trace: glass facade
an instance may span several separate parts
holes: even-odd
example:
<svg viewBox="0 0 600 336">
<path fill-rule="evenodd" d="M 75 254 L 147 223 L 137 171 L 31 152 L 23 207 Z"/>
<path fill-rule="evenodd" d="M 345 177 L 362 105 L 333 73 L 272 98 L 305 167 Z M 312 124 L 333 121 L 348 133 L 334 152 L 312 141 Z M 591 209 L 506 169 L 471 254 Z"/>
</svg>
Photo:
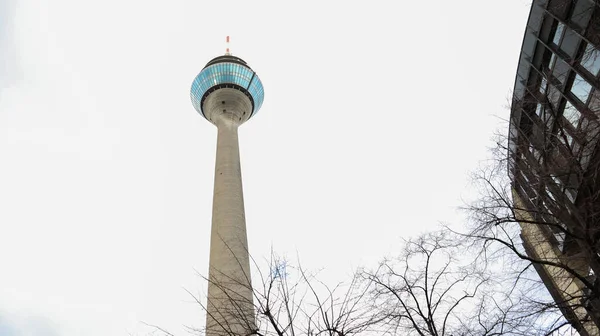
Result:
<svg viewBox="0 0 600 336">
<path fill-rule="evenodd" d="M 509 161 L 514 161 L 519 155 L 525 163 L 524 165 L 508 165 L 516 170 L 509 173 L 511 177 L 519 176 L 518 170 L 525 170 L 529 173 L 540 174 L 543 165 L 549 165 L 543 169 L 566 169 L 571 172 L 576 171 L 574 167 L 567 165 L 583 163 L 582 153 L 586 150 L 592 153 L 596 143 L 590 140 L 589 129 L 600 128 L 600 125 L 594 115 L 600 112 L 600 90 L 598 79 L 600 72 L 600 47 L 583 35 L 581 29 L 574 29 L 572 21 L 568 18 L 560 18 L 542 13 L 543 21 L 549 26 L 547 30 L 542 29 L 531 31 L 536 35 L 534 39 L 524 41 L 540 47 L 530 49 L 542 54 L 538 58 L 525 52 L 527 48 L 523 47 L 522 57 L 527 57 L 531 67 L 526 80 L 531 82 L 529 92 L 514 95 L 515 101 L 523 103 L 518 106 L 520 118 L 511 121 L 519 131 L 510 133 L 513 144 L 509 143 L 509 148 L 517 148 L 509 157 Z M 525 178 L 519 182 L 524 197 L 531 198 L 531 192 L 541 192 L 545 198 L 554 203 L 563 202 L 553 196 L 562 195 L 560 199 L 575 202 L 580 181 L 566 188 L 555 178 L 550 179 L 561 188 L 553 195 L 551 191 L 542 188 L 538 191 L 530 179 Z M 520 152 L 518 148 L 529 148 L 529 151 Z M 564 181 L 569 181 L 573 178 L 567 175 Z"/>
<path fill-rule="evenodd" d="M 600 8 L 597 0 L 533 0 L 516 75 L 511 111 L 509 138 L 508 168 L 515 194 L 533 218 L 539 218 L 539 227 L 550 229 L 546 239 L 568 258 L 581 255 L 583 240 L 565 233 L 584 227 L 597 230 L 596 209 L 596 197 L 600 192 L 595 173 L 600 170 L 600 84 Z M 600 326 L 600 308 L 585 306 L 585 310 L 594 320 L 587 326 L 573 324 L 578 331 L 597 331 Z M 577 259 L 583 274 L 600 274 L 600 265 Z M 564 314 L 570 322 L 577 323 L 573 310 L 569 311 L 565 309 Z M 558 296 L 560 291 L 555 282 L 543 280 Z M 527 240 L 526 231 L 522 231 L 522 237 Z M 530 243 L 539 237 L 532 235 Z M 564 301 L 565 297 L 556 297 Z"/>
<path fill-rule="evenodd" d="M 260 108 L 264 99 L 264 89 L 262 83 L 256 74 L 249 67 L 234 63 L 223 62 L 211 65 L 205 68 L 197 75 L 192 84 L 190 95 L 193 104 L 197 111 L 201 112 L 201 101 L 203 96 L 208 90 L 217 85 L 226 84 L 234 84 L 245 89 L 252 96 L 254 103 L 254 108 L 252 114 L 256 113 Z"/>
</svg>

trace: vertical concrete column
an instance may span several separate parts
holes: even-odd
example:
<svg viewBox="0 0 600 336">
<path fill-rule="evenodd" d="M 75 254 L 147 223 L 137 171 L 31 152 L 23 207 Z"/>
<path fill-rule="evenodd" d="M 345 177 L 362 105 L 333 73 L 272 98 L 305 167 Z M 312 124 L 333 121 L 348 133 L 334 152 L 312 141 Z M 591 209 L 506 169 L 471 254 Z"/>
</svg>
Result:
<svg viewBox="0 0 600 336">
<path fill-rule="evenodd" d="M 208 295 L 207 310 L 207 336 L 236 335 L 248 335 L 255 327 L 255 320 L 246 227 L 238 139 L 238 123 L 222 114 L 216 122 L 218 129 L 217 147 L 214 186 L 212 222 L 210 250 Z"/>
</svg>

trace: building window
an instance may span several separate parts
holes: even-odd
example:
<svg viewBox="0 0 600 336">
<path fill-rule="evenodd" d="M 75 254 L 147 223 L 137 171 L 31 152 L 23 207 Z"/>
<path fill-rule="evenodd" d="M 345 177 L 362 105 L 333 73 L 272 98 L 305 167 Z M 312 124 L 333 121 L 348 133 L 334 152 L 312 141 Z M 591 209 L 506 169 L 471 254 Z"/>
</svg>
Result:
<svg viewBox="0 0 600 336">
<path fill-rule="evenodd" d="M 560 43 L 563 35 L 564 29 L 564 24 L 559 22 L 556 29 L 555 34 L 553 38 L 553 43 L 558 46 Z"/>
<path fill-rule="evenodd" d="M 542 118 L 543 108 L 542 104 L 540 103 L 538 103 L 536 109 L 536 115 L 541 118 Z"/>
<path fill-rule="evenodd" d="M 560 141 L 570 149 L 573 142 L 573 139 L 571 135 L 563 128 L 562 131 L 562 136 L 559 137 Z"/>
<path fill-rule="evenodd" d="M 571 69 L 568 64 L 561 59 L 557 59 L 555 62 L 555 66 L 553 72 L 553 76 L 559 80 L 561 84 L 565 84 L 567 77 L 567 76 L 570 72 Z"/>
<path fill-rule="evenodd" d="M 581 113 L 568 101 L 566 101 L 565 107 L 563 111 L 563 115 L 568 122 L 575 128 L 577 128 L 579 124 L 579 122 L 581 118 Z"/>
<path fill-rule="evenodd" d="M 570 58 L 574 58 L 576 52 L 580 43 L 580 39 L 579 35 L 569 28 L 565 28 L 561 44 L 560 49 L 567 54 Z"/>
<path fill-rule="evenodd" d="M 557 241 L 558 245 L 559 246 L 557 246 L 560 251 L 563 252 L 564 242 L 566 236 L 565 232 L 554 232 L 554 236 Z"/>
<path fill-rule="evenodd" d="M 540 86 L 540 93 L 544 94 L 546 92 L 547 86 L 547 82 L 546 78 L 542 78 Z"/>
<path fill-rule="evenodd" d="M 600 51 L 592 46 L 591 44 L 587 44 L 584 54 L 581 61 L 581 65 L 589 72 L 593 75 L 597 76 L 600 69 Z"/>
<path fill-rule="evenodd" d="M 550 72 L 551 72 L 554 67 L 554 65 L 556 61 L 556 54 L 552 53 L 550 60 L 548 64 L 548 68 Z"/>
<path fill-rule="evenodd" d="M 587 26 L 590 18 L 594 10 L 595 5 L 593 1 L 580 1 L 582 0 L 576 2 L 575 6 L 573 9 L 570 21 L 575 24 L 577 27 L 582 28 Z"/>
<path fill-rule="evenodd" d="M 586 104 L 590 93 L 592 88 L 592 86 L 578 74 L 577 74 L 575 78 L 571 88 L 571 92 L 584 104 Z"/>
<path fill-rule="evenodd" d="M 552 106 L 550 106 L 556 110 L 557 110 L 561 101 L 561 97 L 562 97 L 558 88 L 557 88 L 553 85 L 549 85 L 548 93 L 547 95 L 548 99 Z"/>
</svg>

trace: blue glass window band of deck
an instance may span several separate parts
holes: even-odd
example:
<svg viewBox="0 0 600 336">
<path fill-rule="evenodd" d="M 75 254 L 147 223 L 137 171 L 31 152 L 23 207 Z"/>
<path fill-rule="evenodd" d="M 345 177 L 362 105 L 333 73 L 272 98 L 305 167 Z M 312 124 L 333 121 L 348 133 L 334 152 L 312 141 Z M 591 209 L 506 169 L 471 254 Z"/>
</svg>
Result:
<svg viewBox="0 0 600 336">
<path fill-rule="evenodd" d="M 202 113 L 202 98 L 212 87 L 224 84 L 234 84 L 246 90 L 253 99 L 253 108 L 252 115 L 256 113 L 262 105 L 264 98 L 264 89 L 260 80 L 251 69 L 242 65 L 233 63 L 217 63 L 205 68 L 197 75 L 192 84 L 190 95 L 193 105 L 198 112 Z"/>
</svg>

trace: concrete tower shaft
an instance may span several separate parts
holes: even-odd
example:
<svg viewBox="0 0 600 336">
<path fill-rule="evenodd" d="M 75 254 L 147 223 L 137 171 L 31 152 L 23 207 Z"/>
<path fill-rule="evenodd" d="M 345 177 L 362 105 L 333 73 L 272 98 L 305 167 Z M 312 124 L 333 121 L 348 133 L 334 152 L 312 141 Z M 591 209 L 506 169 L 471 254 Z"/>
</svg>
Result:
<svg viewBox="0 0 600 336">
<path fill-rule="evenodd" d="M 211 60 L 194 80 L 191 90 L 191 99 L 195 109 L 218 128 L 214 184 L 212 222 L 210 245 L 209 275 L 206 332 L 207 336 L 251 335 L 256 328 L 245 217 L 238 135 L 238 127 L 252 117 L 261 106 L 264 96 L 264 92 L 261 81 L 242 59 L 229 55 L 224 55 Z"/>
<path fill-rule="evenodd" d="M 239 152 L 238 127 L 249 118 L 252 107 L 250 100 L 239 90 L 228 88 L 222 88 L 209 95 L 202 106 L 207 119 L 217 126 L 218 130 L 214 184 L 212 222 L 210 250 L 208 296 L 207 311 L 207 336 L 218 335 L 246 335 L 255 328 L 255 317 L 249 258 Z"/>
</svg>

